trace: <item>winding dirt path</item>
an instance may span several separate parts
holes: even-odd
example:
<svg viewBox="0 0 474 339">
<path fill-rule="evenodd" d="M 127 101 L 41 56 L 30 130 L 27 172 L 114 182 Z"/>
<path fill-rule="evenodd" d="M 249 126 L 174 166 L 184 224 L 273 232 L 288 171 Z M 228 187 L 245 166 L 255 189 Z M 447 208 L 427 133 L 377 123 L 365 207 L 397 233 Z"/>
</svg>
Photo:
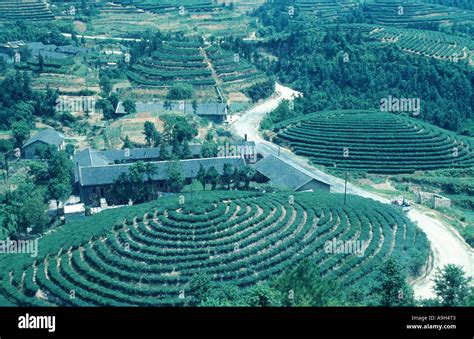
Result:
<svg viewBox="0 0 474 339">
<path fill-rule="evenodd" d="M 434 296 L 432 289 L 434 276 L 436 269 L 450 263 L 462 266 L 467 274 L 472 277 L 474 276 L 474 251 L 452 227 L 430 216 L 419 207 L 414 206 L 408 214 L 409 218 L 419 226 L 426 234 L 431 244 L 432 258 L 431 263 L 427 268 L 427 272 L 421 277 L 412 282 L 416 297 L 430 298 Z M 319 179 L 332 185 L 331 192 L 344 192 L 344 180 L 327 174 L 311 165 L 306 158 L 295 155 L 291 151 L 263 139 L 259 130 L 260 123 L 267 113 L 276 108 L 281 100 L 291 100 L 300 94 L 290 88 L 281 85 L 277 83 L 274 95 L 246 112 L 241 113 L 233 123 L 231 129 L 233 133 L 241 137 L 247 135 L 248 139 L 256 142 L 258 151 L 264 155 L 272 154 L 278 156 L 304 172 L 308 172 Z M 348 183 L 347 192 L 384 203 L 390 203 L 387 199 Z"/>
</svg>

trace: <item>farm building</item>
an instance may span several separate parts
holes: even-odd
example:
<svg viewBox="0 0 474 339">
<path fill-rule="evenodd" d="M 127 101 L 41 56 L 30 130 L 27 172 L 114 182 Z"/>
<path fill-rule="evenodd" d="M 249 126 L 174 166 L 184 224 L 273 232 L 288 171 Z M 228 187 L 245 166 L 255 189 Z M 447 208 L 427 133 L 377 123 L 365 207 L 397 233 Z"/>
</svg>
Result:
<svg viewBox="0 0 474 339">
<path fill-rule="evenodd" d="M 191 114 L 195 114 L 199 116 L 215 122 L 222 123 L 227 119 L 228 113 L 227 105 L 224 103 L 198 103 L 196 109 L 194 109 L 191 101 L 170 102 L 169 106 L 165 105 L 165 102 L 159 101 L 153 101 L 149 102 L 136 102 L 136 113 L 150 113 L 169 110 L 170 111 L 176 111 Z M 119 115 L 127 114 L 126 113 L 122 103 L 123 102 L 119 102 L 116 109 L 115 113 Z"/>
<path fill-rule="evenodd" d="M 59 46 L 52 44 L 44 44 L 41 42 L 31 42 L 26 44 L 27 47 L 30 51 L 32 56 L 35 57 L 41 55 L 45 58 L 54 59 L 63 59 L 76 56 L 77 55 L 85 55 L 91 52 L 88 48 L 72 46 L 72 45 Z"/>
<path fill-rule="evenodd" d="M 22 154 L 24 158 L 28 159 L 32 159 L 36 157 L 36 149 L 42 145 L 52 145 L 56 146 L 59 151 L 65 149 L 65 140 L 64 135 L 60 133 L 53 129 L 47 129 L 38 133 L 25 142 L 25 143 L 22 147 Z"/>
<path fill-rule="evenodd" d="M 111 150 L 99 151 L 89 148 L 76 152 L 73 158 L 74 163 L 78 166 L 89 166 L 128 163 L 132 163 L 138 161 L 156 161 L 160 160 L 160 156 L 161 148 L 157 147 L 152 147 L 150 148 L 136 148 L 120 150 Z M 198 158 L 201 153 L 202 144 L 189 144 L 190 153 L 192 158 Z M 166 149 L 169 153 L 173 150 L 169 145 Z"/>
<path fill-rule="evenodd" d="M 89 152 L 82 153 L 79 157 L 75 157 L 76 161 L 75 178 L 77 187 L 81 201 L 87 205 L 97 206 L 101 205 L 104 200 L 108 203 L 115 203 L 112 189 L 115 182 L 122 174 L 127 174 L 134 162 L 115 164 L 101 156 L 99 152 Z M 228 163 L 237 168 L 242 168 L 246 165 L 245 160 L 241 157 L 237 157 L 231 158 L 227 157 L 205 158 L 180 160 L 183 175 L 185 179 L 185 183 L 189 184 L 197 175 L 201 164 L 206 170 L 213 166 L 219 174 L 223 173 L 224 164 Z M 167 171 L 172 161 L 149 161 L 154 164 L 156 170 L 151 179 L 155 190 L 160 191 L 165 191 L 167 187 L 166 181 L 168 175 Z"/>
<path fill-rule="evenodd" d="M 305 191 L 326 191 L 330 193 L 331 185 L 314 177 L 310 172 L 297 168 L 280 158 L 272 155 L 269 155 L 256 163 L 254 167 L 257 172 L 258 181 L 267 182 L 276 186 L 286 187 L 298 192 Z"/>
</svg>

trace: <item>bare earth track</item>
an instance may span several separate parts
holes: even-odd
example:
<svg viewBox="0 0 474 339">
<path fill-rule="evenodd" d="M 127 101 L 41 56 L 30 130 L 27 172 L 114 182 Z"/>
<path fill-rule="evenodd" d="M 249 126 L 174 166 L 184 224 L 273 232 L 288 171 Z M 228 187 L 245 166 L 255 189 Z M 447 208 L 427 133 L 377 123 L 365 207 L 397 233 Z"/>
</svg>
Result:
<svg viewBox="0 0 474 339">
<path fill-rule="evenodd" d="M 450 263 L 462 266 L 467 274 L 472 277 L 474 276 L 474 251 L 453 228 L 434 218 L 429 216 L 419 208 L 414 206 L 407 216 L 420 227 L 426 234 L 431 244 L 431 262 L 423 276 L 412 282 L 416 297 L 429 298 L 434 296 L 432 289 L 434 276 L 436 269 Z M 259 131 L 260 122 L 266 114 L 277 107 L 279 102 L 284 99 L 290 100 L 300 93 L 276 83 L 276 90 L 274 95 L 251 109 L 242 113 L 232 125 L 233 133 L 242 137 L 247 135 L 248 139 L 256 142 L 258 151 L 264 155 L 278 155 L 280 150 L 280 157 L 301 170 L 309 172 L 332 185 L 332 192 L 344 192 L 344 180 L 327 174 L 309 164 L 307 159 L 296 155 L 290 151 L 263 139 Z M 347 189 L 348 193 L 376 200 L 388 204 L 388 200 L 373 193 L 364 190 L 349 183 Z"/>
</svg>

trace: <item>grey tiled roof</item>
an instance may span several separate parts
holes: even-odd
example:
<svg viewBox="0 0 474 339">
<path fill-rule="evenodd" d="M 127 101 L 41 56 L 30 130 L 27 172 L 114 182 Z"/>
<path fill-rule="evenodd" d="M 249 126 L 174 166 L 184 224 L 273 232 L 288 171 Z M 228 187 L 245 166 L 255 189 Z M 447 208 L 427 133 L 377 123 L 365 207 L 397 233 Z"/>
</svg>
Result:
<svg viewBox="0 0 474 339">
<path fill-rule="evenodd" d="M 127 174 L 130 167 L 134 163 L 129 163 L 125 164 L 120 164 L 96 166 L 79 167 L 79 182 L 81 186 L 91 186 L 112 184 L 123 173 Z M 231 158 L 223 158 L 188 159 L 179 161 L 182 167 L 184 178 L 196 178 L 200 165 L 207 169 L 213 166 L 222 175 L 224 164 L 228 163 L 235 167 L 243 168 L 246 165 L 244 159 L 239 157 Z M 149 162 L 156 166 L 156 171 L 153 177 L 153 180 L 166 180 L 167 176 L 167 169 L 172 161 L 161 161 L 157 162 Z"/>
<path fill-rule="evenodd" d="M 196 111 L 196 114 L 201 116 L 212 115 L 226 115 L 226 104 L 222 103 L 198 103 Z M 153 101 L 149 102 L 135 102 L 136 108 L 136 113 L 143 113 L 158 112 L 167 110 L 164 106 L 164 102 L 160 101 Z M 171 107 L 170 111 L 177 111 L 187 113 L 194 113 L 191 101 L 187 101 L 181 104 L 178 102 L 171 102 Z M 122 102 L 118 103 L 115 113 L 118 114 L 126 114 Z"/>
<path fill-rule="evenodd" d="M 62 144 L 64 140 L 64 135 L 60 133 L 53 129 L 46 129 L 42 131 L 41 131 L 29 139 L 27 140 L 23 146 L 23 148 L 28 146 L 33 143 L 39 141 L 49 144 L 58 146 Z"/>
<path fill-rule="evenodd" d="M 254 166 L 256 171 L 269 178 L 271 183 L 280 186 L 288 187 L 296 190 L 310 181 L 315 180 L 326 183 L 296 168 L 289 163 L 276 156 L 270 155 L 257 162 Z"/>
<path fill-rule="evenodd" d="M 97 166 L 101 165 L 114 164 L 118 162 L 130 161 L 149 160 L 158 159 L 160 156 L 161 147 L 150 147 L 148 148 L 132 148 L 128 150 L 128 157 L 126 150 L 111 150 L 99 151 L 89 148 L 76 152 L 73 158 L 74 163 L 83 166 Z M 189 144 L 190 151 L 193 156 L 199 156 L 201 152 L 202 144 Z M 172 152 L 172 147 L 170 146 L 166 147 L 167 152 Z"/>
</svg>

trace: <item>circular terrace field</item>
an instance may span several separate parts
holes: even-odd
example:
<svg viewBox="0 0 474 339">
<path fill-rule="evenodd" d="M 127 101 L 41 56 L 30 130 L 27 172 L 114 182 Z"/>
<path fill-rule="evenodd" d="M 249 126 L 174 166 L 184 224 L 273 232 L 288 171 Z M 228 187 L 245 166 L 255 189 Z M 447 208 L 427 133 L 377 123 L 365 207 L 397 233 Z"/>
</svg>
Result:
<svg viewBox="0 0 474 339">
<path fill-rule="evenodd" d="M 296 154 L 308 157 L 313 163 L 336 168 L 377 173 L 408 173 L 418 170 L 431 170 L 447 168 L 462 168 L 474 166 L 474 154 L 470 147 L 470 141 L 450 132 L 405 116 L 377 111 L 332 111 L 311 114 L 275 125 L 274 130 L 276 134 L 275 141 L 292 149 Z"/>
<path fill-rule="evenodd" d="M 43 237 L 40 241 L 40 254 L 37 259 L 17 260 L 13 256 L 1 262 L 2 271 L 1 292 L 6 299 L 17 305 L 116 306 L 160 306 L 185 305 L 193 294 L 189 289 L 189 280 L 199 272 L 203 272 L 216 282 L 230 282 L 244 288 L 275 277 L 308 258 L 317 263 L 323 275 L 344 285 L 369 283 L 379 265 L 390 256 L 397 256 L 412 273 L 419 270 L 427 258 L 428 243 L 424 234 L 417 228 L 396 208 L 366 199 L 350 196 L 348 205 L 343 206 L 343 195 L 322 193 L 264 194 L 240 192 L 206 192 L 196 196 L 185 195 L 183 201 L 176 197 L 163 198 L 147 205 L 146 210 L 134 207 L 123 209 L 130 215 L 118 222 L 109 214 L 98 215 L 101 223 L 110 220 L 105 231 L 89 239 L 70 240 L 66 229 Z M 327 242 L 357 240 L 366 244 L 362 253 L 334 253 L 327 250 Z M 94 216 L 86 219 L 92 228 L 96 221 Z M 80 225 L 68 224 L 71 230 Z"/>
</svg>

